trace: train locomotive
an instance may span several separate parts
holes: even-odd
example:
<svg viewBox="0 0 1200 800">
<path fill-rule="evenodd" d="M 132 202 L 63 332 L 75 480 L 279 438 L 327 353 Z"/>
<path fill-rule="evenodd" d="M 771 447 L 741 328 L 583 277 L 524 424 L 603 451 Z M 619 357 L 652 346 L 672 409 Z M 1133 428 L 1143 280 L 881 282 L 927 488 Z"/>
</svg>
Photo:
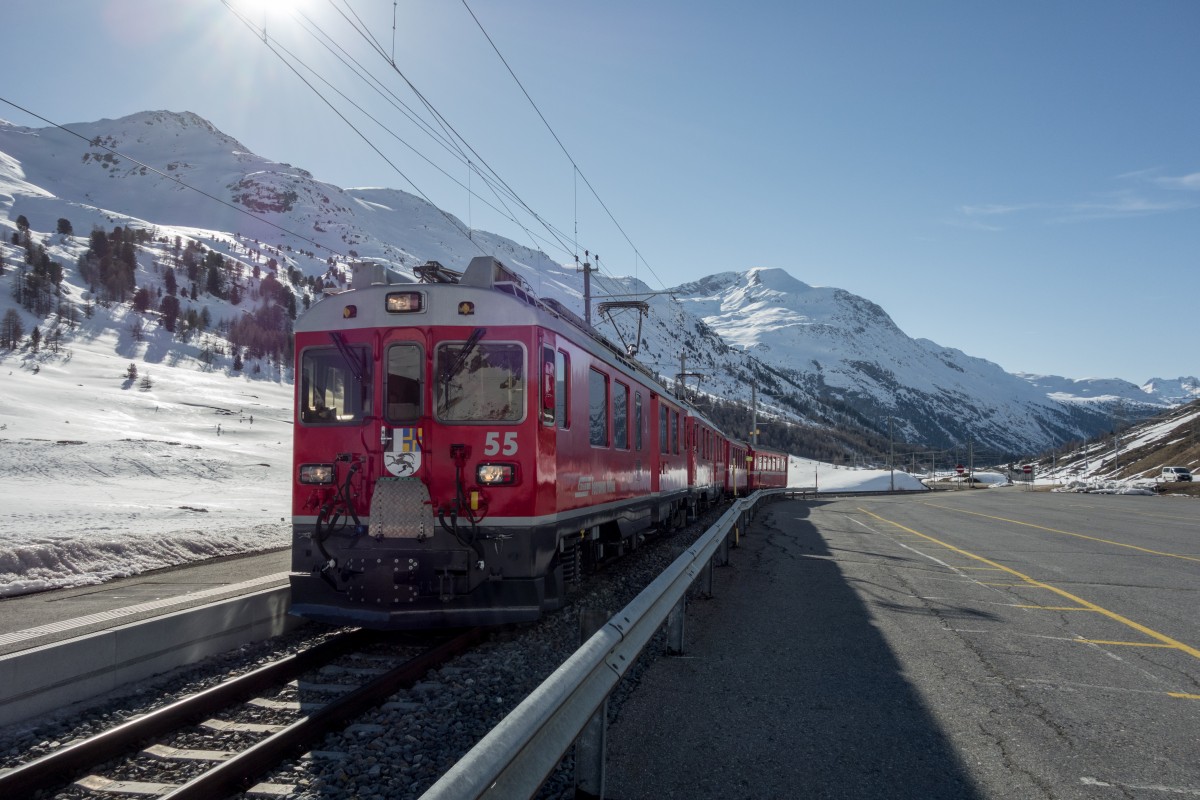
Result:
<svg viewBox="0 0 1200 800">
<path fill-rule="evenodd" d="M 679 526 L 698 508 L 750 490 L 767 480 L 786 485 L 786 456 L 735 442 L 659 383 L 654 376 L 553 300 L 537 298 L 522 279 L 493 257 L 475 257 L 461 276 L 430 262 L 418 283 L 391 283 L 378 265 L 356 266 L 351 288 L 314 304 L 296 323 L 295 410 L 291 613 L 321 622 L 384 629 L 442 628 L 530 621 L 562 604 L 567 586 L 596 564 L 635 546 L 647 532 Z M 775 467 L 769 474 L 755 458 Z"/>
</svg>

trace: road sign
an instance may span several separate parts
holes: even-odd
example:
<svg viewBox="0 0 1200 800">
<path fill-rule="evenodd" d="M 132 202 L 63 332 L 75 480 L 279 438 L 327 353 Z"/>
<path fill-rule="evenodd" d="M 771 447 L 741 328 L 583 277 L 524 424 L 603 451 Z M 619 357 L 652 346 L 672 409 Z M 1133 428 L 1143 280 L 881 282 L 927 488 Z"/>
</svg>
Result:
<svg viewBox="0 0 1200 800">
<path fill-rule="evenodd" d="M 1023 465 L 1022 469 L 1024 473 L 1028 474 L 1032 472 L 1032 465 L 1026 464 L 1027 465 Z"/>
<path fill-rule="evenodd" d="M 962 474 L 965 472 L 965 468 L 963 464 L 960 464 L 956 465 L 956 470 L 958 474 Z"/>
</svg>

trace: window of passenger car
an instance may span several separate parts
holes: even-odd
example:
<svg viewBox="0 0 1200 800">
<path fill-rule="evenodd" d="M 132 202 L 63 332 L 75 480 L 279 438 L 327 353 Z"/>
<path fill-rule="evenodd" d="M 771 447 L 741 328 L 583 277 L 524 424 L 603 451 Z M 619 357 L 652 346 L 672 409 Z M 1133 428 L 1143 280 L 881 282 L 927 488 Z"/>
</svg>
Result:
<svg viewBox="0 0 1200 800">
<path fill-rule="evenodd" d="M 660 405 L 659 410 L 660 451 L 661 454 L 669 454 L 669 409 L 664 405 Z"/>
<path fill-rule="evenodd" d="M 569 429 L 570 425 L 569 414 L 569 393 L 570 389 L 568 377 L 569 373 L 569 357 L 564 351 L 556 351 L 555 362 L 556 386 L 556 407 L 555 411 L 557 424 L 560 429 Z"/>
<path fill-rule="evenodd" d="M 591 445 L 603 447 L 609 445 L 608 414 L 608 376 L 592 368 L 589 372 L 589 441 Z"/>
<path fill-rule="evenodd" d="M 613 392 L 613 445 L 619 449 L 629 449 L 628 420 L 629 386 L 618 381 Z"/>
<path fill-rule="evenodd" d="M 635 392 L 634 400 L 635 418 L 635 449 L 640 452 L 643 447 L 643 428 L 642 397 L 641 392 Z"/>
</svg>

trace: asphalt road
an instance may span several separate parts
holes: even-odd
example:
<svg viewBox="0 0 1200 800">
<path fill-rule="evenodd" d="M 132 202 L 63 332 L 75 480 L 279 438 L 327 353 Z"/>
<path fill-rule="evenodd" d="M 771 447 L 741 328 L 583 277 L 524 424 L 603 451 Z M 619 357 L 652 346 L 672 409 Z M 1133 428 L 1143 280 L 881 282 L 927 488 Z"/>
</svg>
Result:
<svg viewBox="0 0 1200 800">
<path fill-rule="evenodd" d="M 714 600 L 689 604 L 688 651 L 682 659 L 659 659 L 609 730 L 609 797 L 1024 798 L 1200 798 L 1200 502 L 1186 498 L 1035 493 L 1013 488 L 890 497 L 870 497 L 777 502 L 762 512 L 727 569 L 718 570 Z"/>
</svg>

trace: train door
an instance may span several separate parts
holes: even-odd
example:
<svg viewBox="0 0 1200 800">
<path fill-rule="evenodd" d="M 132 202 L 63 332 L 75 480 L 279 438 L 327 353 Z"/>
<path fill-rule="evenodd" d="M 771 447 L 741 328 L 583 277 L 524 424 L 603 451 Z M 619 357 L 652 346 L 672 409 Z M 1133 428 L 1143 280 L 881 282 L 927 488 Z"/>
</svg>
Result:
<svg viewBox="0 0 1200 800">
<path fill-rule="evenodd" d="M 381 413 L 377 418 L 380 430 L 367 432 L 367 437 L 378 439 L 382 464 L 378 474 L 397 478 L 420 476 L 425 459 L 424 444 L 425 435 L 426 397 L 425 387 L 428 370 L 428 350 L 423 336 L 409 328 L 391 331 L 380 354 L 383 377 Z"/>
<path fill-rule="evenodd" d="M 559 432 L 568 429 L 568 357 L 566 352 L 556 347 L 556 338 L 552 332 L 540 331 L 534 357 L 535 363 L 531 374 L 538 376 L 536 404 L 538 419 L 536 433 L 538 444 L 536 449 L 537 461 L 535 465 L 537 486 L 535 515 L 557 512 L 558 450 Z"/>
</svg>

